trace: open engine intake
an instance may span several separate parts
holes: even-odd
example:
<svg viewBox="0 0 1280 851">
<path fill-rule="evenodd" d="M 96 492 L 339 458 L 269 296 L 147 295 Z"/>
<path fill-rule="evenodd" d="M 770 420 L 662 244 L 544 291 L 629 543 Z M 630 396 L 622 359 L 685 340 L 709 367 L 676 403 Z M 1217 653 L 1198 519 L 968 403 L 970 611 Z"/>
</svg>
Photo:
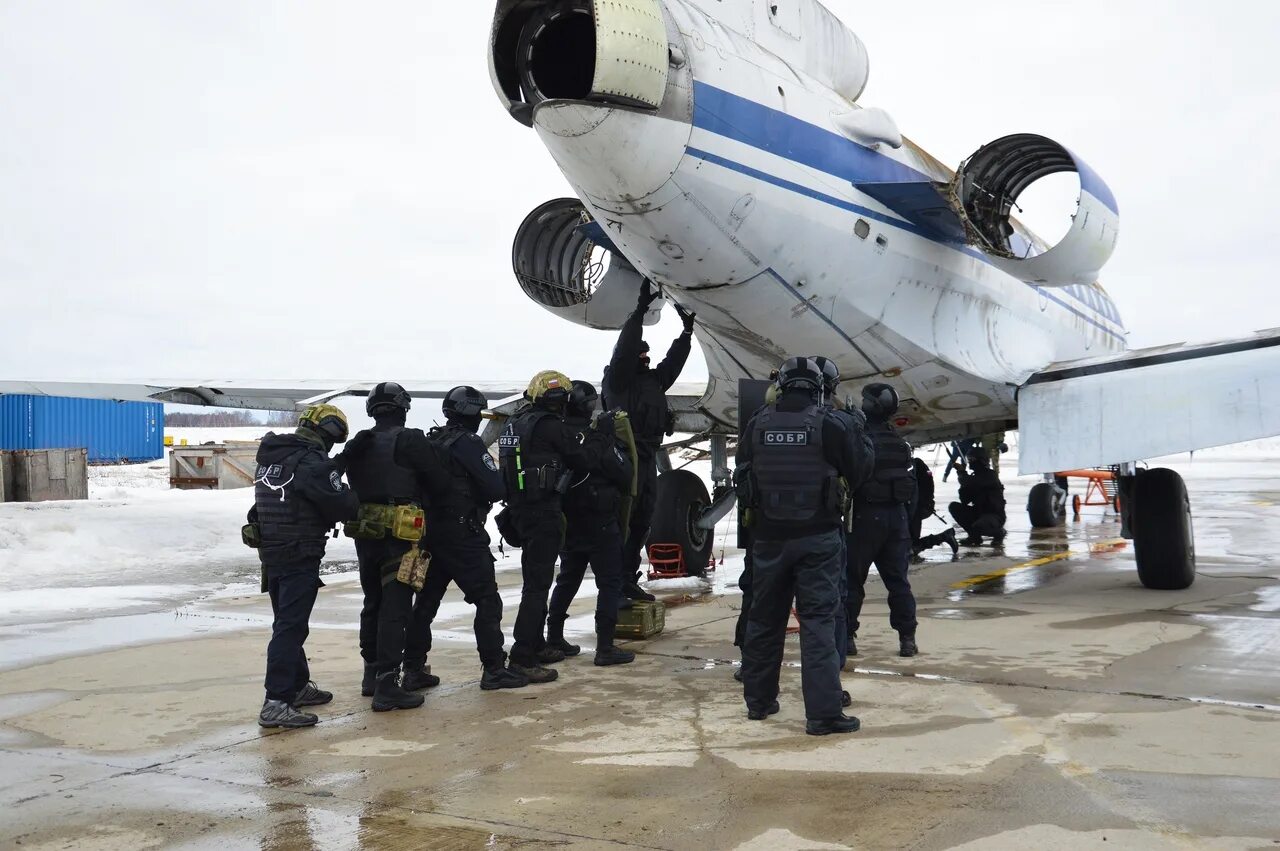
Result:
<svg viewBox="0 0 1280 851">
<path fill-rule="evenodd" d="M 961 165 L 950 186 L 951 205 L 961 219 L 970 242 L 983 249 L 998 268 L 1025 281 L 1050 286 L 1064 286 L 1093 283 L 1114 250 L 1118 234 L 1119 217 L 1116 199 L 1104 181 L 1085 163 L 1069 150 L 1048 138 L 1033 134 L 1014 134 L 984 145 Z M 1061 172 L 1074 172 L 1079 176 L 1080 194 L 1069 230 L 1058 243 L 1049 248 L 1035 241 L 1010 216 L 1020 195 L 1038 179 Z"/>
<path fill-rule="evenodd" d="M 601 329 L 619 329 L 634 308 L 644 278 L 626 259 L 615 251 L 577 198 L 561 198 L 544 203 L 530 213 L 516 231 L 512 253 L 513 270 L 522 289 L 529 298 L 556 315 L 580 325 Z"/>
</svg>

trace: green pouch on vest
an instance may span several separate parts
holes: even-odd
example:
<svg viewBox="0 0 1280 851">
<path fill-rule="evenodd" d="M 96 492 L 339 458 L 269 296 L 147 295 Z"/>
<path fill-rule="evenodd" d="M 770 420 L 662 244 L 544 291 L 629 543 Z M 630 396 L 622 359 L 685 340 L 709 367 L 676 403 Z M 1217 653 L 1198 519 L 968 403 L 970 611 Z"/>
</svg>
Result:
<svg viewBox="0 0 1280 851">
<path fill-rule="evenodd" d="M 242 526 L 241 533 L 242 537 L 242 541 L 246 546 L 257 550 L 262 544 L 260 527 L 255 523 L 250 523 Z"/>
<path fill-rule="evenodd" d="M 344 523 L 344 534 L 348 537 L 358 540 L 379 540 L 385 538 L 391 525 L 393 506 L 378 504 L 360 504 L 357 520 Z"/>
</svg>

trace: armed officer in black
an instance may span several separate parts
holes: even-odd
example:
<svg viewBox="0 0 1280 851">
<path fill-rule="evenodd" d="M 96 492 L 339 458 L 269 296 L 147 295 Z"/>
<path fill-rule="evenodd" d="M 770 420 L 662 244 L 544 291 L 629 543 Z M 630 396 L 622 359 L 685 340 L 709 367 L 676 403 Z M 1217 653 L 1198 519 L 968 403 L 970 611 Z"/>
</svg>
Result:
<svg viewBox="0 0 1280 851">
<path fill-rule="evenodd" d="M 380 518 L 417 513 L 420 519 L 423 501 L 420 480 L 435 481 L 435 489 L 446 489 L 450 481 L 436 451 L 421 430 L 405 426 L 412 399 L 402 386 L 391 381 L 378 384 L 366 400 L 366 413 L 375 420 L 374 428 L 357 433 L 340 458 L 361 504 L 362 518 Z M 403 558 L 418 546 L 418 540 L 396 535 L 388 523 L 370 523 L 368 535 L 355 538 L 364 602 L 360 618 L 360 647 L 365 666 L 362 694 L 373 697 L 374 711 L 421 707 L 423 696 L 406 690 L 399 681 L 415 588 L 398 578 Z M 425 525 L 419 521 L 417 535 L 419 539 Z"/>
<path fill-rule="evenodd" d="M 485 524 L 493 504 L 504 498 L 505 490 L 499 468 L 478 434 L 487 398 L 472 386 L 451 388 L 442 403 L 446 426 L 431 429 L 426 438 L 437 448 L 449 474 L 447 488 L 429 493 L 425 542 L 433 558 L 422 590 L 417 596 L 405 651 L 405 689 L 433 686 L 440 682 L 425 663 L 432 645 L 431 625 L 450 582 L 462 589 L 466 601 L 475 607 L 474 632 L 483 672 L 479 686 L 486 690 L 527 686 L 527 678 L 508 669 L 501 622 L 503 606 L 497 585 L 491 543 Z"/>
<path fill-rule="evenodd" d="M 873 561 L 887 590 L 891 626 L 899 633 L 899 656 L 907 657 L 916 655 L 916 605 L 907 576 L 911 545 L 907 508 L 914 498 L 915 481 L 911 474 L 911 448 L 895 431 L 889 420 L 898 409 L 898 396 L 892 385 L 876 383 L 865 386 L 862 391 L 862 408 L 875 449 L 874 473 L 854 494 L 854 520 L 848 543 L 848 590 L 849 655 L 857 655 L 856 638 L 869 570 Z"/>
<path fill-rule="evenodd" d="M 815 735 L 858 731 L 860 720 L 843 714 L 838 651 L 835 626 L 840 597 L 843 545 L 841 531 L 843 497 L 841 479 L 856 481 L 860 473 L 859 449 L 847 424 L 822 404 L 823 370 L 809 358 L 791 358 L 779 370 L 777 401 L 760 410 L 742 430 L 737 453 L 738 468 L 746 467 L 747 501 L 752 511 L 753 589 L 743 655 L 742 678 L 749 719 L 762 720 L 780 710 L 777 698 L 786 627 L 794 599 L 801 629 L 802 679 L 808 734 Z"/>
<path fill-rule="evenodd" d="M 1005 536 L 1006 504 L 1003 485 L 998 475 L 990 466 L 988 454 L 980 447 L 975 447 L 965 456 L 970 469 L 958 468 L 959 484 L 959 502 L 951 503 L 949 509 L 952 516 L 968 535 L 960 543 L 965 546 L 982 546 L 984 536 L 991 537 L 991 546 L 1000 547 Z"/>
<path fill-rule="evenodd" d="M 690 353 L 695 314 L 675 305 L 684 325 L 684 331 L 671 345 L 664 360 L 655 367 L 650 367 L 649 345 L 642 338 L 644 317 L 650 306 L 661 294 L 650 290 L 647 280 L 642 287 L 636 309 L 623 325 L 602 385 L 605 405 L 609 409 L 626 411 L 632 424 L 638 457 L 637 489 L 623 551 L 624 595 L 630 599 L 654 600 L 653 596 L 639 587 L 641 553 L 648 535 L 656 503 L 657 474 L 656 457 L 664 436 L 672 432 L 671 416 L 665 395 L 678 379 Z"/>
<path fill-rule="evenodd" d="M 621 515 L 632 485 L 634 467 L 627 446 L 614 435 L 615 416 L 605 411 L 592 422 L 598 399 L 596 387 L 584 381 L 573 381 L 566 408 L 564 424 L 588 440 L 602 441 L 601 472 L 575 473 L 564 501 L 566 524 L 565 544 L 560 555 L 560 568 L 549 605 L 547 625 L 547 646 L 571 656 L 577 656 L 581 648 L 565 640 L 563 630 L 569 607 L 590 566 L 597 588 L 595 619 L 597 642 L 594 664 L 600 666 L 631 663 L 635 657 L 634 653 L 616 647 L 614 643 L 623 578 L 621 559 L 623 545 Z"/>
<path fill-rule="evenodd" d="M 547 646 L 544 635 L 549 593 L 554 577 L 556 560 L 564 540 L 563 497 L 572 481 L 573 472 L 586 473 L 600 470 L 600 444 L 582 440 L 579 433 L 565 425 L 562 418 L 570 387 L 568 377 L 552 370 L 535 375 L 525 393 L 528 404 L 511 417 L 499 439 L 499 459 L 505 487 L 508 509 L 512 513 L 522 552 L 522 596 L 515 627 L 509 667 L 535 684 L 556 680 L 557 672 L 542 665 L 564 660 L 563 652 Z"/>
<path fill-rule="evenodd" d="M 319 405 L 306 409 L 294 434 L 268 434 L 261 442 L 257 455 L 254 507 L 249 511 L 249 528 L 253 529 L 273 612 L 272 637 L 267 649 L 266 696 L 258 721 L 262 726 L 291 728 L 315 725 L 318 717 L 299 708 L 329 703 L 333 695 L 312 683 L 303 645 L 309 633 L 309 620 L 320 586 L 319 570 L 329 530 L 338 522 L 356 518 L 358 500 L 341 480 L 341 473 L 327 455 L 334 445 L 345 441 L 349 431 L 345 415 L 335 406 Z"/>
</svg>

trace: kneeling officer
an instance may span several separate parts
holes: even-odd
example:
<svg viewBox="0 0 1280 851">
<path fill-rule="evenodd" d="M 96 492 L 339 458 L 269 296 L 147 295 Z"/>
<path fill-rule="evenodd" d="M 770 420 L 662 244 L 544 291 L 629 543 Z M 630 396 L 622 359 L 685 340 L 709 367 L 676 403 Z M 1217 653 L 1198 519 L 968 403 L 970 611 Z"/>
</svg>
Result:
<svg viewBox="0 0 1280 851">
<path fill-rule="evenodd" d="M 840 605 L 844 547 L 841 532 L 844 489 L 840 481 L 857 482 L 864 466 L 853 429 L 822 403 L 823 371 L 811 358 L 791 358 L 779 370 L 777 401 L 756 412 L 741 434 L 737 456 L 738 468 L 746 467 L 746 505 L 752 509 L 753 595 L 748 617 L 741 672 L 749 719 L 762 720 L 780 710 L 777 699 L 786 628 L 794 598 L 801 631 L 802 683 L 809 735 L 857 732 L 860 720 L 843 714 L 839 651 L 836 640 L 836 611 Z"/>
<path fill-rule="evenodd" d="M 274 617 L 271 638 L 267 651 L 266 698 L 259 716 L 260 726 L 293 728 L 315 725 L 317 716 L 298 710 L 303 707 L 326 704 L 333 696 L 310 681 L 310 672 L 303 646 L 309 632 L 309 620 L 320 586 L 319 569 L 329 531 L 337 522 L 355 519 L 358 509 L 357 497 L 342 483 L 340 473 L 327 454 L 335 444 L 347 441 L 348 425 L 342 410 L 326 404 L 308 408 L 301 416 L 295 434 L 267 434 L 256 455 L 255 503 L 244 531 L 245 542 L 257 548 L 263 568 L 264 590 L 269 593 Z"/>
<path fill-rule="evenodd" d="M 594 386 L 584 381 L 572 381 L 564 423 L 579 434 L 583 442 L 600 440 L 602 472 L 575 474 L 563 504 L 566 521 L 565 543 L 560 558 L 560 571 L 550 600 L 547 624 L 547 646 L 574 657 L 581 649 L 565 640 L 563 631 L 568 609 L 590 565 L 598 591 L 595 614 L 597 640 L 594 664 L 599 667 L 634 662 L 635 653 L 614 646 L 619 601 L 623 587 L 623 538 L 635 472 L 635 448 L 616 436 L 614 412 L 603 412 L 591 423 L 599 396 Z"/>
<path fill-rule="evenodd" d="M 425 579 L 425 557 L 417 546 L 425 527 L 421 482 L 434 483 L 436 489 L 447 489 L 450 480 L 435 449 L 421 430 L 405 426 L 412 399 L 397 382 L 378 383 L 366 400 L 366 413 L 375 420 L 374 428 L 357 433 L 341 456 L 348 478 L 361 503 L 359 524 L 347 524 L 347 533 L 355 539 L 364 601 L 360 619 L 360 646 L 366 669 L 361 693 L 371 697 L 374 711 L 420 707 L 425 698 L 402 687 L 400 673 L 415 594 Z"/>
</svg>

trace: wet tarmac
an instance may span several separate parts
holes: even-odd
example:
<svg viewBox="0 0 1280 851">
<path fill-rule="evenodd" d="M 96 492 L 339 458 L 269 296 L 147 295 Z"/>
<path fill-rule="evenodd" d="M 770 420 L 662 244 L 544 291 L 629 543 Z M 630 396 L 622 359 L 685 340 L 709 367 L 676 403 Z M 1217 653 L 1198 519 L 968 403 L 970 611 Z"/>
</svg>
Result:
<svg viewBox="0 0 1280 851">
<path fill-rule="evenodd" d="M 219 594 L 181 608 L 0 627 L 0 846 L 28 848 L 648 848 L 1280 848 L 1280 498 L 1267 479 L 1193 480 L 1200 565 L 1196 585 L 1180 593 L 1143 590 L 1116 523 L 1095 508 L 1061 529 L 1031 533 L 1015 510 L 1004 550 L 934 550 L 911 572 L 920 607 L 920 657 L 899 659 L 879 582 L 873 579 L 856 657 L 843 675 L 864 729 L 847 737 L 805 737 L 796 638 L 789 638 L 780 715 L 748 723 L 733 673 L 738 657 L 732 642 L 741 556 L 730 548 L 709 584 L 671 587 L 666 631 L 654 640 L 629 644 L 640 655 L 632 666 L 595 669 L 587 652 L 560 665 L 560 681 L 519 691 L 481 692 L 468 606 L 452 591 L 431 663 L 444 682 L 420 710 L 373 714 L 358 692 L 360 664 L 354 645 L 359 586 L 349 573 L 327 577 L 308 647 L 316 678 L 337 695 L 312 731 L 262 731 L 256 725 L 269 611 L 263 596 L 247 592 Z M 589 647 L 591 599 L 583 594 L 569 624 Z M 501 573 L 508 631 L 518 597 L 518 574 Z"/>
</svg>

